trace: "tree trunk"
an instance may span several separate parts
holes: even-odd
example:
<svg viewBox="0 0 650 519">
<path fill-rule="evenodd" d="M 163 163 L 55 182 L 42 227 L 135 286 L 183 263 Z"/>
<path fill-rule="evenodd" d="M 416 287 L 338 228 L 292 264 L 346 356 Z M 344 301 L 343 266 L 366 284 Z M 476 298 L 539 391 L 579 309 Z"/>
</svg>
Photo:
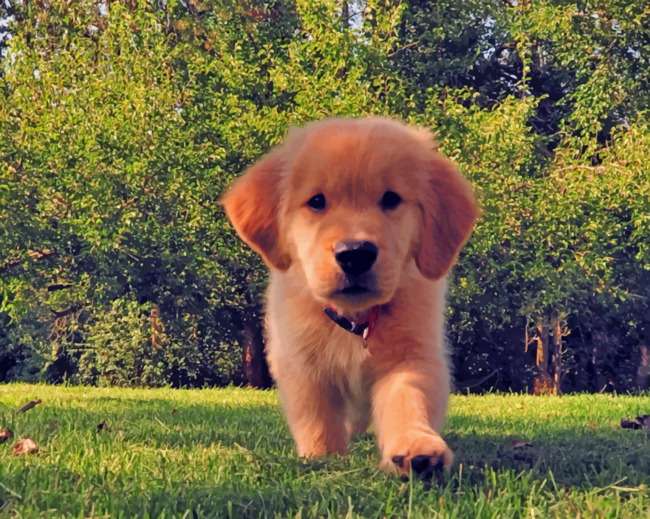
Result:
<svg viewBox="0 0 650 519">
<path fill-rule="evenodd" d="M 561 385 L 563 368 L 562 363 L 563 344 L 562 339 L 563 335 L 562 330 L 561 321 L 559 317 L 555 317 L 552 322 L 553 343 L 554 347 L 553 356 L 553 380 L 552 393 L 558 396 L 561 392 Z"/>
<path fill-rule="evenodd" d="M 348 28 L 350 23 L 350 19 L 349 4 L 347 0 L 343 0 L 341 6 L 341 20 L 343 29 L 347 29 Z"/>
<path fill-rule="evenodd" d="M 641 345 L 639 348 L 640 352 L 639 367 L 638 367 L 636 380 L 638 389 L 641 391 L 646 389 L 649 387 L 650 379 L 650 348 L 646 345 Z"/>
<path fill-rule="evenodd" d="M 247 321 L 243 325 L 242 333 L 243 345 L 243 360 L 244 372 L 248 385 L 257 388 L 271 388 L 272 382 L 265 356 L 264 347 L 263 335 L 259 324 Z"/>
<path fill-rule="evenodd" d="M 160 346 L 160 337 L 162 330 L 162 323 L 161 323 L 159 306 L 157 304 L 153 304 L 150 313 L 150 338 L 152 350 L 157 350 Z"/>
<path fill-rule="evenodd" d="M 534 385 L 533 390 L 534 394 L 549 394 L 551 387 L 551 379 L 549 373 L 549 341 L 548 326 L 545 319 L 541 318 L 536 321 L 536 335 L 535 339 L 536 345 L 536 359 L 537 375 L 534 381 Z"/>
</svg>

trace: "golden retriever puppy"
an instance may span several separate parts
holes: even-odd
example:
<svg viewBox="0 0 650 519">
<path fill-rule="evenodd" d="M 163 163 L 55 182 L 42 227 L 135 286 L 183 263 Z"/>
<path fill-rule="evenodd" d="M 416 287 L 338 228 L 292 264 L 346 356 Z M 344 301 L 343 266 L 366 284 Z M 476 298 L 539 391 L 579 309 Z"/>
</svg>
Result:
<svg viewBox="0 0 650 519">
<path fill-rule="evenodd" d="M 446 413 L 450 384 L 443 316 L 447 274 L 474 225 L 479 212 L 470 186 L 451 162 L 440 155 L 430 134 L 386 118 L 330 119 L 290 131 L 284 143 L 269 152 L 240 177 L 222 199 L 227 214 L 242 239 L 261 255 L 271 272 L 267 296 L 267 357 L 299 456 L 312 457 L 345 452 L 350 438 L 372 424 L 379 444 L 382 468 L 405 475 L 412 470 L 424 479 L 452 463 L 453 455 L 440 434 Z"/>
</svg>

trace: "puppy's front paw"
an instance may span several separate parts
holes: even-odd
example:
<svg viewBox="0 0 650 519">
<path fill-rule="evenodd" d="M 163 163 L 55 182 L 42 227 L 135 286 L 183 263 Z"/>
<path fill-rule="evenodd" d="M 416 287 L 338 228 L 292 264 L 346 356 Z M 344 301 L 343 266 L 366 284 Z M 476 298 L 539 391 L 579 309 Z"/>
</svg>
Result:
<svg viewBox="0 0 650 519">
<path fill-rule="evenodd" d="M 384 470 L 398 474 L 407 479 L 410 472 L 422 480 L 429 481 L 435 476 L 437 480 L 442 477 L 443 471 L 449 469 L 453 461 L 453 453 L 442 438 L 434 433 L 418 433 L 407 435 L 391 444 L 391 448 L 384 450 L 381 465 Z"/>
</svg>

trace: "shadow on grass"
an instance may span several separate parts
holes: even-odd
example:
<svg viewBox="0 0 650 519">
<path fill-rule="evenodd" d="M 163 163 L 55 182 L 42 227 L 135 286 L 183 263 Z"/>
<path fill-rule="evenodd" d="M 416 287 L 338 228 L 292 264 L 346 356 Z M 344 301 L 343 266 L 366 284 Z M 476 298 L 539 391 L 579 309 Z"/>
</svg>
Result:
<svg viewBox="0 0 650 519">
<path fill-rule="evenodd" d="M 527 472 L 539 479 L 551 478 L 558 486 L 578 488 L 584 490 L 625 482 L 625 486 L 650 483 L 650 457 L 647 453 L 648 443 L 639 433 L 621 437 L 617 431 L 589 431 L 575 427 L 557 427 L 551 435 L 544 433 L 527 435 L 525 442 L 512 437 L 467 433 L 457 429 L 450 431 L 446 438 L 450 446 L 456 453 L 456 463 L 463 464 L 464 476 L 479 485 L 483 482 L 488 469 L 498 472 L 509 471 L 516 473 Z"/>
</svg>

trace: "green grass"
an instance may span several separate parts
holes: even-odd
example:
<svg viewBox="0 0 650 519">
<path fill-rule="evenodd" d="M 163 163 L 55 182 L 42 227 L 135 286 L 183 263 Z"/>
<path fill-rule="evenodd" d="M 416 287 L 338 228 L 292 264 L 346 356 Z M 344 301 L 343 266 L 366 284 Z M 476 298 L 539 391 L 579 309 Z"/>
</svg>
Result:
<svg viewBox="0 0 650 519">
<path fill-rule="evenodd" d="M 558 398 L 512 395 L 454 396 L 445 437 L 457 454 L 457 462 L 444 485 L 427 490 L 418 482 L 403 483 L 376 470 L 377 454 L 370 434 L 352 443 L 350 456 L 310 462 L 297 458 L 277 403 L 276 393 L 241 389 L 185 390 L 142 390 L 75 388 L 14 384 L 0 386 L 0 424 L 12 428 L 17 437 L 31 437 L 40 445 L 40 453 L 16 458 L 11 453 L 11 441 L 0 446 L 0 515 L 24 517 L 135 517 L 406 517 L 617 517 L 650 518 L 650 438 L 646 432 L 619 429 L 620 418 L 650 412 L 650 398 L 597 395 L 570 396 Z M 15 408 L 36 397 L 44 403 L 23 414 L 14 414 Z M 527 440 L 533 447 L 513 448 L 512 440 Z M 97 432 L 97 424 L 105 420 L 111 429 Z"/>
</svg>

